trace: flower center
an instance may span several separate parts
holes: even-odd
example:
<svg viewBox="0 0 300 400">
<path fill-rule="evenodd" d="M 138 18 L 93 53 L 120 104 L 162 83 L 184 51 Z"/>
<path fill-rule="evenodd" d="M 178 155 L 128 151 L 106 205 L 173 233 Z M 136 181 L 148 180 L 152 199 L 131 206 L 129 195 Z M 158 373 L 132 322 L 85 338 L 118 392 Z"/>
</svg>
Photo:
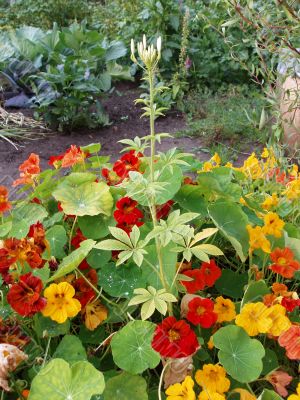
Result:
<svg viewBox="0 0 300 400">
<path fill-rule="evenodd" d="M 280 265 L 285 265 L 286 263 L 286 259 L 283 257 L 279 257 L 277 261 Z"/>
<path fill-rule="evenodd" d="M 205 308 L 201 306 L 199 306 L 196 311 L 196 312 L 198 315 L 202 315 L 205 311 Z"/>
<path fill-rule="evenodd" d="M 168 335 L 169 339 L 171 342 L 176 341 L 180 339 L 180 335 L 178 331 L 170 329 L 168 332 Z"/>
</svg>

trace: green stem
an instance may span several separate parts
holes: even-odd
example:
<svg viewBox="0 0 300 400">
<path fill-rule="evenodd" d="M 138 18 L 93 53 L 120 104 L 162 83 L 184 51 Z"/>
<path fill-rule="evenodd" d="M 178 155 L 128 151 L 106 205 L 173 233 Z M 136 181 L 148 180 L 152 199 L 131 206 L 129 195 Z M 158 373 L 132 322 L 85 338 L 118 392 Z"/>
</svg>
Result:
<svg viewBox="0 0 300 400">
<path fill-rule="evenodd" d="M 150 169 L 151 181 L 154 182 L 154 169 L 155 147 L 155 118 L 154 97 L 154 79 L 155 75 L 154 71 L 150 70 L 149 73 L 149 80 L 150 102 L 150 124 L 151 146 L 151 152 L 150 165 Z"/>
<path fill-rule="evenodd" d="M 163 368 L 163 369 L 161 373 L 159 382 L 158 391 L 158 399 L 161 400 L 162 400 L 161 393 L 162 384 L 163 382 L 163 378 L 165 371 L 169 365 L 170 363 L 171 362 L 167 362 Z"/>
<path fill-rule="evenodd" d="M 69 254 L 71 251 L 71 245 L 72 247 L 71 243 L 73 234 L 77 220 L 78 217 L 76 216 L 74 219 L 71 230 L 69 240 Z"/>
<path fill-rule="evenodd" d="M 49 350 L 50 347 L 51 337 L 49 337 L 47 344 L 45 353 L 42 365 L 42 369 L 45 366 Z"/>
</svg>

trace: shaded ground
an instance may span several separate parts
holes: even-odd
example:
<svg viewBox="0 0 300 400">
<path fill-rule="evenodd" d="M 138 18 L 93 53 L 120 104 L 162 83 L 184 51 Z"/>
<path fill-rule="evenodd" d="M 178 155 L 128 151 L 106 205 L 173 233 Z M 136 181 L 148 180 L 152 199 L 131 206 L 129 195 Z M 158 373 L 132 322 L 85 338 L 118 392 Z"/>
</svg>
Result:
<svg viewBox="0 0 300 400">
<path fill-rule="evenodd" d="M 105 102 L 105 107 L 110 117 L 112 125 L 108 127 L 91 130 L 81 130 L 75 133 L 66 135 L 61 133 L 51 134 L 44 138 L 38 140 L 21 142 L 18 150 L 14 149 L 10 144 L 0 139 L 0 184 L 4 184 L 9 185 L 18 175 L 18 166 L 33 152 L 39 154 L 41 161 L 42 168 L 46 168 L 49 157 L 64 152 L 72 143 L 80 146 L 99 141 L 102 145 L 102 155 L 111 155 L 113 160 L 118 158 L 119 151 L 123 148 L 117 141 L 126 138 L 133 138 L 136 136 L 143 136 L 149 133 L 148 121 L 146 118 L 140 119 L 141 112 L 133 103 L 135 99 L 139 96 L 139 90 L 131 84 L 126 83 L 119 87 Z M 210 158 L 210 154 L 206 151 L 207 143 L 203 137 L 192 137 L 184 136 L 176 137 L 176 133 L 180 131 L 185 131 L 186 127 L 186 120 L 185 116 L 175 110 L 171 110 L 165 118 L 160 118 L 156 123 L 156 132 L 167 132 L 175 136 L 171 139 L 165 139 L 161 145 L 158 145 L 158 150 L 164 151 L 170 148 L 175 147 L 194 154 L 199 158 L 205 160 Z M 238 162 L 240 162 L 248 155 L 240 153 Z"/>
</svg>

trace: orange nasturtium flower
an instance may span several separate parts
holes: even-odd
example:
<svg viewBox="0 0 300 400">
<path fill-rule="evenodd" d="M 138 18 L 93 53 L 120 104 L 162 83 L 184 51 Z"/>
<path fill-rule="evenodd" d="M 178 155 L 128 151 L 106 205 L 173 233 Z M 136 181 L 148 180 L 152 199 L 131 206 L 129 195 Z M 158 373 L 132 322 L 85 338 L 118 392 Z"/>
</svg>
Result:
<svg viewBox="0 0 300 400">
<path fill-rule="evenodd" d="M 11 209 L 11 204 L 8 200 L 8 191 L 6 187 L 2 186 L 0 186 L 0 215 L 7 211 Z"/>
<path fill-rule="evenodd" d="M 263 230 L 264 229 L 259 226 L 257 226 L 253 228 L 251 225 L 247 225 L 247 230 L 249 234 L 249 243 L 250 247 L 249 251 L 251 252 L 256 249 L 261 249 L 266 253 L 270 253 L 271 251 L 271 245 L 268 239 L 267 239 Z"/>
<path fill-rule="evenodd" d="M 264 216 L 264 225 L 263 230 L 265 234 L 274 236 L 279 239 L 282 235 L 282 231 L 285 224 L 285 222 L 279 218 L 277 214 L 273 212 L 270 212 Z"/>
<path fill-rule="evenodd" d="M 255 336 L 261 333 L 267 333 L 271 329 L 272 325 L 272 320 L 269 315 L 269 309 L 261 302 L 254 303 L 249 303 L 245 305 L 242 309 L 240 314 L 236 317 L 235 321 L 237 325 L 241 327 L 247 332 L 249 336 Z"/>
<path fill-rule="evenodd" d="M 13 182 L 13 186 L 15 186 L 23 184 L 32 184 L 34 183 L 34 179 L 40 172 L 40 164 L 39 166 L 40 161 L 39 156 L 34 153 L 31 153 L 28 159 L 22 163 L 19 167 L 20 174 L 20 178 L 16 180 Z"/>
<path fill-rule="evenodd" d="M 226 370 L 222 366 L 218 365 L 209 364 L 205 364 L 202 370 L 197 370 L 195 375 L 195 379 L 199 386 L 201 386 L 204 392 L 207 391 L 210 393 L 217 393 L 222 395 L 229 390 L 230 386 L 230 380 L 226 376 Z"/>
<path fill-rule="evenodd" d="M 281 249 L 277 248 L 269 255 L 273 263 L 269 268 L 269 269 L 279 274 L 285 278 L 289 279 L 293 278 L 295 272 L 300 269 L 300 263 L 294 259 L 294 254 L 292 250 L 288 248 Z"/>
<path fill-rule="evenodd" d="M 232 321 L 236 316 L 235 305 L 230 299 L 226 299 L 221 296 L 220 296 L 216 298 L 214 308 L 214 312 L 218 315 L 217 322 L 219 323 Z"/>
<path fill-rule="evenodd" d="M 204 390 L 199 394 L 198 399 L 199 400 L 226 400 L 225 396 L 216 392 L 212 392 Z"/>
<path fill-rule="evenodd" d="M 103 321 L 107 319 L 108 313 L 108 311 L 106 307 L 97 300 L 97 301 L 86 304 L 83 314 L 85 325 L 87 329 L 92 331 L 96 329 Z"/>
<path fill-rule="evenodd" d="M 47 300 L 47 304 L 42 313 L 44 316 L 49 317 L 53 320 L 59 323 L 63 323 L 70 317 L 74 317 L 78 314 L 81 309 L 81 305 L 79 301 L 73 298 L 75 294 L 75 290 L 72 285 L 66 282 L 62 282 L 58 284 L 51 284 L 44 292 L 44 296 Z"/>
<path fill-rule="evenodd" d="M 168 388 L 165 392 L 167 396 L 167 400 L 196 400 L 196 396 L 194 391 L 193 389 L 194 385 L 194 381 L 193 380 L 190 376 L 186 376 L 186 377 L 182 383 L 177 383 L 170 386 Z"/>
</svg>

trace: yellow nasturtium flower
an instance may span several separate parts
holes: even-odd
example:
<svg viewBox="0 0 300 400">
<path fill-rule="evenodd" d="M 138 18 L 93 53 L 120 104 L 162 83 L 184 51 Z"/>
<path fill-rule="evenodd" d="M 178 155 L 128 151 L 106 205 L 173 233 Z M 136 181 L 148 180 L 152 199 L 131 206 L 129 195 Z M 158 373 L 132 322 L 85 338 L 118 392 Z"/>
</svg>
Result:
<svg viewBox="0 0 300 400">
<path fill-rule="evenodd" d="M 270 242 L 266 237 L 262 227 L 259 226 L 253 227 L 251 225 L 247 225 L 247 229 L 249 236 L 249 247 L 250 245 L 249 251 L 252 252 L 252 251 L 257 249 L 261 249 L 266 253 L 271 253 L 271 246 Z"/>
<path fill-rule="evenodd" d="M 273 193 L 272 196 L 268 196 L 261 205 L 264 210 L 269 210 L 273 207 L 276 207 L 278 205 L 279 201 L 278 197 L 276 193 Z"/>
<path fill-rule="evenodd" d="M 257 158 L 255 154 L 256 153 L 252 153 L 244 162 L 243 166 L 238 169 L 241 171 L 247 176 L 253 180 L 258 179 L 262 177 L 263 173 L 262 167 L 260 162 Z"/>
<path fill-rule="evenodd" d="M 269 308 L 269 319 L 270 317 L 272 321 L 272 325 L 271 327 L 268 331 L 269 334 L 271 334 L 276 337 L 280 336 L 283 332 L 287 331 L 291 326 L 292 324 L 288 317 L 286 315 L 286 308 L 284 307 L 280 304 L 275 304 Z"/>
<path fill-rule="evenodd" d="M 199 386 L 201 386 L 204 392 L 217 393 L 222 395 L 229 390 L 230 386 L 230 380 L 226 376 L 226 370 L 222 366 L 218 365 L 209 364 L 205 364 L 202 370 L 197 370 L 195 375 L 195 379 Z"/>
<path fill-rule="evenodd" d="M 199 394 L 198 399 L 199 400 L 226 400 L 225 396 L 216 392 L 204 391 L 203 391 Z"/>
<path fill-rule="evenodd" d="M 235 305 L 230 299 L 226 299 L 221 296 L 220 296 L 216 298 L 214 307 L 214 311 L 218 316 L 217 322 L 219 323 L 232 321 L 236 316 Z"/>
<path fill-rule="evenodd" d="M 295 200 L 300 199 L 300 179 L 296 179 L 288 183 L 287 188 L 283 193 L 289 200 Z"/>
<path fill-rule="evenodd" d="M 193 380 L 190 376 L 186 376 L 186 377 L 182 383 L 177 383 L 168 387 L 167 391 L 166 389 L 167 400 L 196 400 L 196 396 L 194 391 L 193 389 L 194 385 L 194 381 Z"/>
<path fill-rule="evenodd" d="M 286 223 L 282 220 L 281 220 L 277 214 L 273 212 L 270 212 L 264 216 L 264 223 L 263 232 L 268 235 L 272 235 L 277 238 L 280 238 L 282 235 L 282 231 L 285 224 Z"/>
<path fill-rule="evenodd" d="M 241 327 L 247 332 L 249 336 L 255 336 L 262 333 L 267 333 L 271 328 L 273 323 L 272 319 L 269 315 L 270 311 L 262 302 L 258 302 L 254 303 L 249 303 L 245 305 L 242 309 L 240 314 L 236 317 L 235 321 L 236 325 Z"/>
<path fill-rule="evenodd" d="M 46 307 L 42 310 L 42 314 L 47 317 L 49 317 L 53 320 L 59 323 L 63 323 L 69 318 L 75 317 L 81 309 L 81 305 L 79 301 L 73 298 L 75 294 L 75 290 L 72 285 L 66 282 L 62 282 L 58 284 L 52 284 L 44 290 L 44 295 L 47 300 Z"/>
</svg>

